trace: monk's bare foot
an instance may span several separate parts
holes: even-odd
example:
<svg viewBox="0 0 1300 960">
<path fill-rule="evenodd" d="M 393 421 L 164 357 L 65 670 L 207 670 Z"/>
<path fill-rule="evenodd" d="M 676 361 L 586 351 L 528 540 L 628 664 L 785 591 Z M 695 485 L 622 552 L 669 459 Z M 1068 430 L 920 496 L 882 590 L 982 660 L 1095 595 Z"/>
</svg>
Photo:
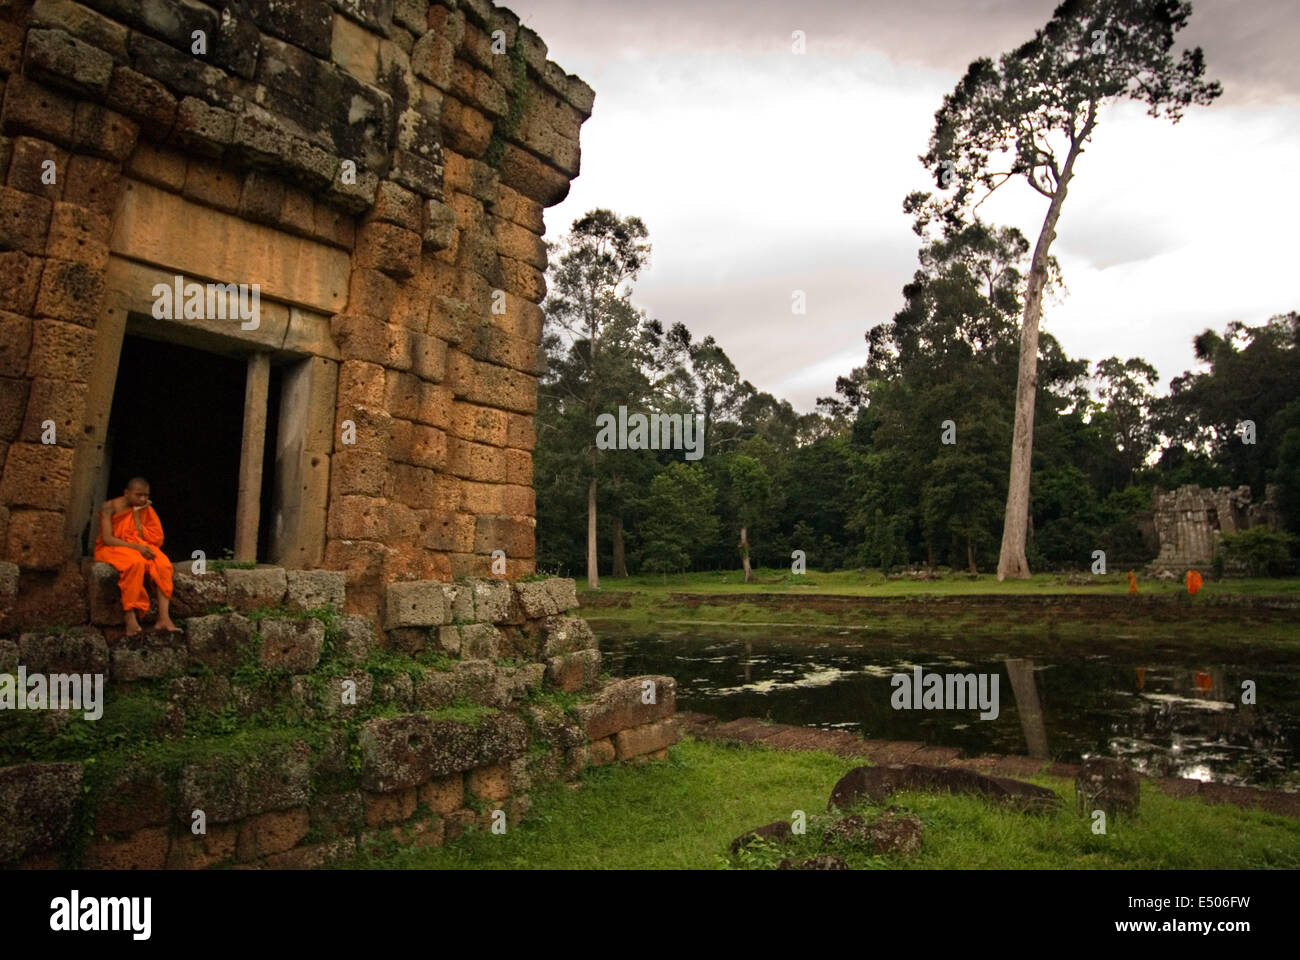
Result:
<svg viewBox="0 0 1300 960">
<path fill-rule="evenodd" d="M 142 628 L 133 613 L 125 618 L 125 635 L 129 637 L 138 635 L 142 632 Z"/>
<path fill-rule="evenodd" d="M 183 632 L 168 618 L 160 618 L 155 622 L 154 629 L 169 632 Z"/>
</svg>

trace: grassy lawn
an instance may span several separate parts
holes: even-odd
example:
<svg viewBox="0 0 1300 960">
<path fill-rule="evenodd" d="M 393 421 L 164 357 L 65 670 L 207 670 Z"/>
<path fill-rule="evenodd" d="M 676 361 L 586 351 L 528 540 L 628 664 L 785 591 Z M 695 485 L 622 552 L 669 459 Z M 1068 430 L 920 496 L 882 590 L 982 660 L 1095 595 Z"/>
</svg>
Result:
<svg viewBox="0 0 1300 960">
<path fill-rule="evenodd" d="M 470 833 L 443 847 L 427 849 L 388 847 L 336 866 L 359 869 L 772 869 L 782 856 L 815 856 L 830 818 L 824 810 L 832 785 L 857 762 L 825 753 L 716 745 L 688 739 L 670 750 L 669 761 L 640 767 L 612 766 L 588 771 L 578 788 L 558 782 L 532 792 L 533 807 L 524 823 L 505 834 Z M 1056 815 L 1036 816 L 1001 809 L 978 798 L 900 793 L 890 800 L 924 823 L 922 851 L 911 859 L 892 859 L 840 845 L 833 851 L 859 869 L 1184 868 L 1300 868 L 1300 820 L 1227 806 L 1168 798 L 1144 781 L 1140 817 L 1130 822 L 1110 821 L 1107 835 L 1093 835 L 1090 820 L 1075 815 L 1073 785 L 1057 778 L 1032 778 L 1059 793 L 1064 803 Z M 778 819 L 788 819 L 796 809 L 806 811 L 808 832 L 781 850 L 762 845 L 734 860 L 726 856 L 730 841 L 750 829 Z"/>
<path fill-rule="evenodd" d="M 1064 574 L 1035 574 L 1031 579 L 998 581 L 994 574 L 971 575 L 964 572 L 944 573 L 938 580 L 888 579 L 878 570 L 809 571 L 806 575 L 792 575 L 788 569 L 756 569 L 754 582 L 745 585 L 741 571 L 720 571 L 674 575 L 641 575 L 624 578 L 602 578 L 601 592 L 633 591 L 654 594 L 679 593 L 783 593 L 893 597 L 998 594 L 1029 595 L 1074 594 L 1127 594 L 1128 586 L 1124 570 L 1097 576 L 1088 575 L 1088 582 L 1071 584 Z M 1201 572 L 1206 578 L 1199 596 L 1234 595 L 1300 595 L 1300 578 L 1233 578 L 1215 582 L 1209 579 L 1207 570 Z M 1137 571 L 1140 594 L 1187 595 L 1183 582 L 1147 578 Z M 588 595 L 582 574 L 575 574 L 581 595 Z"/>
</svg>

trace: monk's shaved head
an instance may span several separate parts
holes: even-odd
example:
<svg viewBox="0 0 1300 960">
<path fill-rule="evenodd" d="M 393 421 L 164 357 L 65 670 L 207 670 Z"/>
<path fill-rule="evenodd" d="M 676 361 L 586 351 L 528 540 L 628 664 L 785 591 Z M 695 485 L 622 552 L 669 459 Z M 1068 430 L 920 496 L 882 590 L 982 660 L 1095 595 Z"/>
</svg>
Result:
<svg viewBox="0 0 1300 960">
<path fill-rule="evenodd" d="M 150 486 L 148 481 L 145 478 L 138 476 L 129 479 L 126 484 L 124 489 L 131 489 L 135 487 L 142 487 L 147 488 Z"/>
</svg>

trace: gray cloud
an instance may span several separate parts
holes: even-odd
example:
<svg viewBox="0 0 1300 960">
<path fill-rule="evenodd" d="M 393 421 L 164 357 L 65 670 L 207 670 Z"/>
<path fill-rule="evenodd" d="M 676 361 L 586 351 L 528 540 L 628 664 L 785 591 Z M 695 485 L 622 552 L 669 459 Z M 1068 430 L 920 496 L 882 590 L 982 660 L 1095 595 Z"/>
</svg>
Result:
<svg viewBox="0 0 1300 960">
<path fill-rule="evenodd" d="M 611 59 L 695 51 L 771 52 L 788 49 L 792 30 L 805 31 L 809 54 L 848 56 L 868 50 L 885 52 L 893 58 L 959 74 L 972 59 L 1000 54 L 1029 37 L 1052 16 L 1057 0 L 717 0 L 661 0 L 628 2 L 604 0 L 516 0 L 515 11 L 550 43 L 552 57 L 570 72 L 598 69 Z M 1294 53 L 1300 30 L 1295 0 L 1196 0 L 1188 28 L 1179 37 L 1185 45 L 1204 47 L 1211 76 L 1225 84 L 1224 106 L 1300 101 L 1300 60 Z"/>
</svg>

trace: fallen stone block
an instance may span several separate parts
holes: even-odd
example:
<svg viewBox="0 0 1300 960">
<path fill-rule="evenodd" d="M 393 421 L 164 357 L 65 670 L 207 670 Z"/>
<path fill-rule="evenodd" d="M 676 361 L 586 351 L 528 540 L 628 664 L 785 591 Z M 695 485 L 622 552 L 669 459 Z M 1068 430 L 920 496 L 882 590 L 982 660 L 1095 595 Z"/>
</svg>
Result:
<svg viewBox="0 0 1300 960">
<path fill-rule="evenodd" d="M 923 827 L 919 818 L 902 816 L 892 809 L 874 821 L 869 821 L 859 815 L 851 815 L 837 820 L 823 835 L 822 846 L 827 847 L 844 843 L 859 844 L 879 854 L 909 856 L 920 850 Z"/>
<path fill-rule="evenodd" d="M 872 767 L 857 767 L 847 773 L 833 788 L 827 808 L 847 809 L 862 801 L 881 803 L 895 792 L 909 790 L 980 795 L 1025 812 L 1051 812 L 1059 806 L 1060 798 L 1055 792 L 1045 788 L 1015 780 L 987 776 L 960 768 L 939 768 L 909 764 Z"/>
<path fill-rule="evenodd" d="M 1094 810 L 1103 810 L 1108 818 L 1121 814 L 1135 816 L 1139 812 L 1140 790 L 1140 778 L 1136 771 L 1123 761 L 1111 758 L 1093 757 L 1085 760 L 1075 780 L 1076 799 L 1079 813 L 1089 817 Z"/>
<path fill-rule="evenodd" d="M 787 839 L 791 836 L 792 831 L 790 823 L 785 820 L 778 820 L 754 829 L 734 839 L 731 843 L 729 849 L 733 855 L 759 838 L 779 841 Z"/>
</svg>

